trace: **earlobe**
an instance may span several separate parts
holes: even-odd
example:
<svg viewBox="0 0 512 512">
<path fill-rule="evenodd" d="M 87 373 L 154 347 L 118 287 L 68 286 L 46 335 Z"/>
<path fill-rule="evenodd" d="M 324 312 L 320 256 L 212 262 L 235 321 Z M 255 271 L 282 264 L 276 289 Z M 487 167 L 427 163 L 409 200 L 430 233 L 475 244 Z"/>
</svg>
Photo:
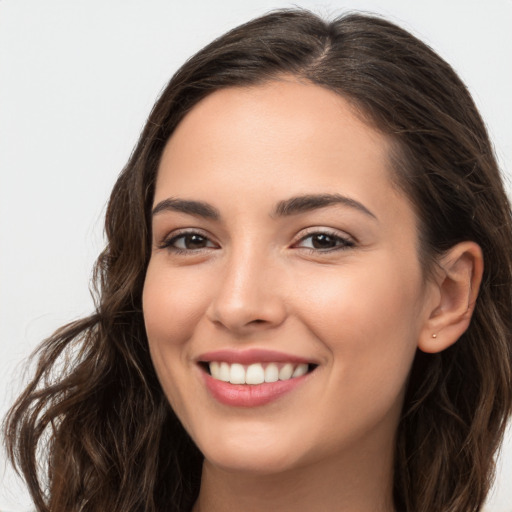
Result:
<svg viewBox="0 0 512 512">
<path fill-rule="evenodd" d="M 450 249 L 439 261 L 439 273 L 434 286 L 436 287 L 435 303 L 427 313 L 427 317 L 422 329 L 418 343 L 418 349 L 430 353 L 440 352 L 455 343 L 468 328 L 474 309 L 483 273 L 483 256 L 480 246 L 474 242 L 467 241 L 459 243 Z"/>
</svg>

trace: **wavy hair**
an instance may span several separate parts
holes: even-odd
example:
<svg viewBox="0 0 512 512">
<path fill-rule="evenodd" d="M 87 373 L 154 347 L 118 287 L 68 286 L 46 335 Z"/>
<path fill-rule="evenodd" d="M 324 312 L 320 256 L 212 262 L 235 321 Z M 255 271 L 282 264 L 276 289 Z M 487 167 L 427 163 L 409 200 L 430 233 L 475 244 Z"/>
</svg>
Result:
<svg viewBox="0 0 512 512">
<path fill-rule="evenodd" d="M 353 12 L 328 22 L 305 10 L 280 10 L 262 16 L 223 35 L 187 61 L 172 78 L 151 112 L 136 148 L 113 188 L 106 215 L 107 245 L 95 267 L 96 313 L 59 329 L 38 348 L 35 376 L 12 408 L 4 425 L 10 459 L 25 477 L 38 512 L 110 511 L 115 512 L 190 511 L 199 491 L 202 457 L 174 414 L 158 382 L 148 350 L 141 305 L 142 288 L 150 255 L 150 213 L 158 164 L 165 145 L 180 121 L 202 98 L 221 88 L 249 86 L 291 75 L 335 92 L 352 103 L 366 122 L 389 136 L 393 143 L 394 180 L 414 205 L 420 224 L 420 257 L 427 274 L 439 255 L 460 241 L 473 240 L 481 246 L 485 262 L 484 277 L 470 327 L 457 343 L 439 354 L 417 353 L 411 372 L 396 441 L 394 477 L 394 503 L 399 512 L 467 512 L 480 510 L 492 482 L 495 453 L 500 444 L 512 404 L 512 229 L 511 212 L 486 128 L 464 84 L 449 65 L 423 43 L 403 29 L 378 17 Z"/>
</svg>

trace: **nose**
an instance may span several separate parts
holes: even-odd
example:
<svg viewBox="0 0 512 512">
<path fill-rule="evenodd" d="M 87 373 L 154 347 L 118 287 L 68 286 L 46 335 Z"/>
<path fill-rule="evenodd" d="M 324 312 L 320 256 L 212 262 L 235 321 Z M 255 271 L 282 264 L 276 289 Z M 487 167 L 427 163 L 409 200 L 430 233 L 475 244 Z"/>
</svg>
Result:
<svg viewBox="0 0 512 512">
<path fill-rule="evenodd" d="M 238 336 L 246 335 L 254 332 L 277 327 L 283 323 L 286 317 L 285 288 L 281 278 L 282 274 L 275 261 L 261 253 L 248 250 L 234 255 L 224 261 L 222 271 L 218 277 L 218 286 L 207 310 L 207 317 L 214 323 L 225 328 Z"/>
</svg>

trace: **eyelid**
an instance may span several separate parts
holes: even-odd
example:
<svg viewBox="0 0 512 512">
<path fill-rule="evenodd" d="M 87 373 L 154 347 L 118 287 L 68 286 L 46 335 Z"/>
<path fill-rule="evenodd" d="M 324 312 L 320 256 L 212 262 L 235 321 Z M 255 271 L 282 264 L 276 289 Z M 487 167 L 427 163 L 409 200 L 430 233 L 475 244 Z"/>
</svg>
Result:
<svg viewBox="0 0 512 512">
<path fill-rule="evenodd" d="M 157 245 L 159 249 L 166 249 L 178 253 L 196 253 L 203 250 L 209 250 L 219 247 L 218 243 L 214 241 L 208 233 L 199 228 L 180 228 L 172 231 L 164 236 L 160 242 Z M 199 235 L 215 246 L 216 247 L 207 247 L 195 249 L 182 249 L 172 245 L 177 239 L 190 235 Z"/>
<path fill-rule="evenodd" d="M 292 244 L 292 248 L 297 248 L 311 251 L 312 252 L 328 252 L 345 249 L 355 246 L 358 242 L 351 235 L 331 228 L 319 227 L 314 227 L 307 228 L 300 233 Z M 201 251 L 219 248 L 219 244 L 213 240 L 210 234 L 199 228 L 180 228 L 172 231 L 164 236 L 157 245 L 159 249 L 166 249 L 178 253 L 197 253 Z M 300 247 L 299 244 L 313 235 L 325 235 L 342 242 L 330 248 L 321 249 L 323 248 Z M 177 240 L 188 235 L 189 236 L 198 235 L 204 238 L 210 246 L 193 249 L 185 249 L 177 247 L 173 245 Z"/>
<path fill-rule="evenodd" d="M 301 249 L 309 250 L 313 252 L 327 252 L 349 248 L 357 245 L 357 240 L 352 236 L 345 232 L 341 232 L 332 228 L 320 227 L 312 227 L 300 233 L 296 240 L 291 246 Z M 298 247 L 298 244 L 310 237 L 317 234 L 326 235 L 343 242 L 340 244 L 328 249 L 324 249 L 305 247 Z"/>
</svg>

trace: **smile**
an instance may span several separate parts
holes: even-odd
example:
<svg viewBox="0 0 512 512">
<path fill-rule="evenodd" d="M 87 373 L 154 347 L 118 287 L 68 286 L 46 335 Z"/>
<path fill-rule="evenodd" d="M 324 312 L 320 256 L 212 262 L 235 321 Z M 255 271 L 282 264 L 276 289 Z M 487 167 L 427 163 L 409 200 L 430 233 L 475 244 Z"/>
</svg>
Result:
<svg viewBox="0 0 512 512">
<path fill-rule="evenodd" d="M 241 351 L 228 349 L 211 352 L 201 355 L 197 360 L 201 370 L 202 379 L 209 393 L 217 402 L 233 407 L 252 407 L 263 406 L 289 394 L 309 380 L 314 371 L 319 365 L 301 357 L 271 350 L 250 349 Z"/>
<path fill-rule="evenodd" d="M 306 363 L 295 364 L 290 362 L 284 363 L 278 363 L 274 362 L 268 363 L 255 363 L 248 365 L 244 365 L 237 363 L 233 363 L 213 361 L 208 364 L 209 373 L 212 377 L 217 380 L 234 384 L 258 385 L 264 383 L 273 383 L 279 381 L 285 381 L 305 375 L 310 369 L 310 365 Z"/>
</svg>

